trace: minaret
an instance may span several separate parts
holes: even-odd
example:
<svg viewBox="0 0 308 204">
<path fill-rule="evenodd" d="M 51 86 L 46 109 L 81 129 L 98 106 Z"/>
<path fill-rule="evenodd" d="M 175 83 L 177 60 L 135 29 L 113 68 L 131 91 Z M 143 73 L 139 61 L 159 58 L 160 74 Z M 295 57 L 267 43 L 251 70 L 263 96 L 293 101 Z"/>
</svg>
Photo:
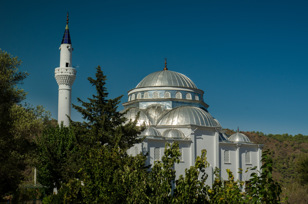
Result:
<svg viewBox="0 0 308 204">
<path fill-rule="evenodd" d="M 61 125 L 62 121 L 64 126 L 69 126 L 69 120 L 68 115 L 70 118 L 71 114 L 71 88 L 76 77 L 76 71 L 72 66 L 72 52 L 73 50 L 70 37 L 68 23 L 69 19 L 67 13 L 67 19 L 65 31 L 63 37 L 60 48 L 60 67 L 56 68 L 55 71 L 55 77 L 59 87 L 58 102 L 58 124 Z"/>
</svg>

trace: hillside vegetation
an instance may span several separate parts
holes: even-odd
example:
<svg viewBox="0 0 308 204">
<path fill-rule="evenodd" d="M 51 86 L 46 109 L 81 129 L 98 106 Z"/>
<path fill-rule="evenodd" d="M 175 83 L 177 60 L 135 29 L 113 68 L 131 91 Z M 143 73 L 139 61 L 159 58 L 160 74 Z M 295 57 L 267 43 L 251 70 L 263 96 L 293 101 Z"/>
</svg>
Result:
<svg viewBox="0 0 308 204">
<path fill-rule="evenodd" d="M 283 188 L 282 197 L 288 197 L 288 203 L 308 203 L 308 185 L 301 178 L 305 172 L 300 171 L 300 161 L 307 161 L 308 155 L 308 136 L 300 134 L 295 135 L 283 134 L 265 134 L 261 132 L 249 131 L 240 131 L 248 136 L 253 143 L 264 144 L 263 150 L 269 150 L 272 152 L 273 164 L 273 175 L 274 179 L 280 182 Z M 226 133 L 230 135 L 236 132 L 226 128 Z M 308 166 L 308 162 L 304 162 L 303 166 L 304 165 Z M 307 175 L 307 169 L 306 172 Z"/>
</svg>

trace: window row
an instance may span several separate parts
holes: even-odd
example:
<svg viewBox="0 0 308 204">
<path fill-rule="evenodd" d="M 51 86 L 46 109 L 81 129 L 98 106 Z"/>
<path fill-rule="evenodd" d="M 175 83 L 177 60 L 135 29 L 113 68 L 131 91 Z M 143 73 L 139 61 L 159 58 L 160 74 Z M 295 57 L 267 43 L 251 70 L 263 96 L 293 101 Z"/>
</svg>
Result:
<svg viewBox="0 0 308 204">
<path fill-rule="evenodd" d="M 128 99 L 128 101 L 136 100 L 141 99 L 146 99 L 155 98 L 153 99 L 160 98 L 171 98 L 171 93 L 169 92 L 165 92 L 163 97 L 160 97 L 159 92 L 155 92 L 153 93 L 153 97 L 150 97 L 149 92 L 145 92 L 143 95 L 143 97 L 141 93 L 133 94 L 131 94 Z M 180 92 L 176 92 L 175 97 L 175 98 L 179 99 L 183 99 L 183 94 Z M 189 100 L 193 100 L 192 95 L 191 93 L 186 93 L 185 95 L 185 99 Z M 196 94 L 194 100 L 200 100 L 199 96 L 197 95 Z"/>
<path fill-rule="evenodd" d="M 158 147 L 155 147 L 154 150 L 154 161 L 161 161 L 162 153 L 161 155 L 161 150 L 164 150 Z M 184 161 L 183 158 L 184 158 L 183 155 L 183 149 L 181 148 L 179 149 L 181 154 L 179 159 L 181 160 L 179 161 Z"/>
<path fill-rule="evenodd" d="M 224 153 L 224 163 L 231 163 L 230 158 L 230 152 L 229 150 L 225 150 Z M 245 163 L 247 164 L 251 164 L 251 153 L 249 151 L 245 151 Z"/>
</svg>

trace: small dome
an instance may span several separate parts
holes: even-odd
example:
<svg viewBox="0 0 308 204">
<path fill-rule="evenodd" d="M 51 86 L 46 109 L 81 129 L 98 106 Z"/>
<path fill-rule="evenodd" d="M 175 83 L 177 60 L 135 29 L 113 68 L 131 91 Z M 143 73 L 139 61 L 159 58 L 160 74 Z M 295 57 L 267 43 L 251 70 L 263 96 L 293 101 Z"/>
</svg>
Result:
<svg viewBox="0 0 308 204">
<path fill-rule="evenodd" d="M 162 70 L 164 71 L 160 71 L 152 73 L 146 76 L 136 87 L 136 88 L 149 87 L 164 87 L 168 86 L 175 87 L 194 88 L 197 89 L 196 85 L 186 76 L 180 73 L 168 70 Z"/>
<path fill-rule="evenodd" d="M 233 134 L 229 137 L 229 141 L 231 141 L 237 143 L 249 143 L 251 142 L 249 138 L 245 135 L 239 132 L 237 132 Z"/>
<path fill-rule="evenodd" d="M 125 117 L 129 120 L 133 121 L 135 120 L 138 113 L 140 112 L 139 118 L 137 122 L 137 126 L 145 125 L 147 126 L 151 125 L 149 120 L 146 114 L 141 110 L 137 108 L 133 108 L 135 107 L 132 108 L 131 107 L 125 115 Z"/>
<path fill-rule="evenodd" d="M 156 129 L 152 127 L 149 127 L 145 129 L 141 134 L 141 136 L 146 136 L 146 137 L 148 136 L 161 137 L 161 136 L 160 132 Z"/>
<path fill-rule="evenodd" d="M 184 133 L 179 130 L 175 129 L 169 129 L 163 132 L 163 136 L 167 138 L 177 139 L 181 139 L 185 138 L 185 137 Z"/>
<path fill-rule="evenodd" d="M 182 106 L 172 110 L 162 117 L 163 118 L 159 121 L 158 125 L 193 125 L 211 127 L 220 127 L 220 126 L 209 113 L 202 109 L 197 107 L 187 106 Z"/>
</svg>

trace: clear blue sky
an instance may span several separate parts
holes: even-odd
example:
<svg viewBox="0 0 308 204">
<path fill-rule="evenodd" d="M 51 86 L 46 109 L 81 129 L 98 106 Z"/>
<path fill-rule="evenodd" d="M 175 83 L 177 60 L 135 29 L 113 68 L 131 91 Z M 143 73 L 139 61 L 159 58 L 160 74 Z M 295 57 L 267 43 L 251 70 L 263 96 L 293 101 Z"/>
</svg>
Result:
<svg viewBox="0 0 308 204">
<path fill-rule="evenodd" d="M 220 121 L 223 127 L 235 129 L 239 126 L 241 130 L 258 131 L 273 133 L 308 134 L 308 11 L 308 1 L 274 1 L 264 0 L 222 1 L 218 0 L 188 1 L 171 0 L 109 1 L 29 1 L 3 0 L 0 7 L 1 28 L 0 37 L 0 48 L 20 58 L 23 62 L 20 70 L 27 71 L 30 75 L 21 87 L 28 92 L 27 101 L 34 105 L 42 105 L 51 112 L 53 117 L 57 119 L 57 97 L 58 87 L 54 77 L 54 69 L 59 66 L 59 49 L 66 22 L 66 11 L 70 12 L 70 32 L 74 49 L 73 56 L 73 65 L 77 67 L 77 78 L 73 86 L 72 100 L 75 104 L 77 96 L 84 99 L 92 94 L 93 90 L 87 81 L 87 76 L 94 76 L 96 65 L 101 65 L 108 79 L 107 86 L 112 98 L 123 94 L 123 102 L 127 100 L 127 91 L 135 87 L 146 75 L 162 69 L 164 65 L 164 57 L 168 58 L 168 68 L 186 75 L 195 82 L 198 88 L 205 91 L 204 100 L 210 105 L 209 112 Z M 72 110 L 72 120 L 81 120 L 80 115 Z"/>
</svg>

